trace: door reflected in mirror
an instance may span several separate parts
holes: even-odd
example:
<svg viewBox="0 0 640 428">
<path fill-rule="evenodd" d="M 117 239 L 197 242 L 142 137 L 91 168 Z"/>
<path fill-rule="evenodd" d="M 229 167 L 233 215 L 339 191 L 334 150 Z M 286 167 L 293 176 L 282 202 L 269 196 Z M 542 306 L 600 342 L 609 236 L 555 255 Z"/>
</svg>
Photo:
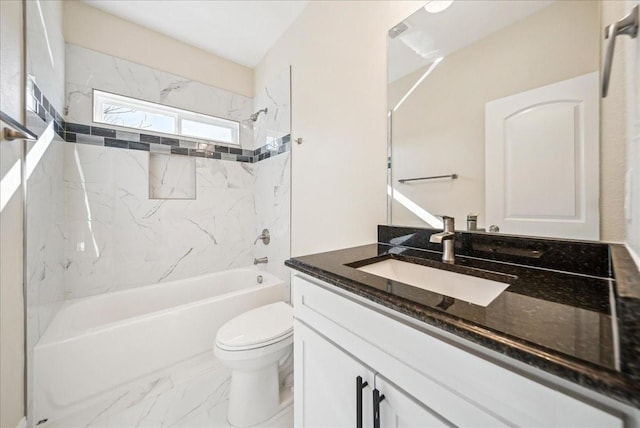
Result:
<svg viewBox="0 0 640 428">
<path fill-rule="evenodd" d="M 436 14 L 422 8 L 390 30 L 388 36 L 388 99 L 390 134 L 389 209 L 391 225 L 442 228 L 437 215 L 455 216 L 458 229 L 463 229 L 468 215 L 477 213 L 476 230 L 498 229 L 501 233 L 591 240 L 606 239 L 600 233 L 600 183 L 605 178 L 600 163 L 599 123 L 600 1 L 454 1 L 449 7 Z"/>
</svg>

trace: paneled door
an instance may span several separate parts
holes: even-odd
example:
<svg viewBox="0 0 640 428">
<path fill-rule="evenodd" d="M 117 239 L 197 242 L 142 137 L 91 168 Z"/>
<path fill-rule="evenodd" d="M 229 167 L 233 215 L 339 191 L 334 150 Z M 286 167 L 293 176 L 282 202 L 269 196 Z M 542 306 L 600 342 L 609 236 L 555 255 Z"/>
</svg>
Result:
<svg viewBox="0 0 640 428">
<path fill-rule="evenodd" d="M 599 240 L 599 78 L 598 71 L 489 102 L 485 105 L 485 176 L 486 224 L 498 226 L 501 233 L 593 240 Z"/>
</svg>

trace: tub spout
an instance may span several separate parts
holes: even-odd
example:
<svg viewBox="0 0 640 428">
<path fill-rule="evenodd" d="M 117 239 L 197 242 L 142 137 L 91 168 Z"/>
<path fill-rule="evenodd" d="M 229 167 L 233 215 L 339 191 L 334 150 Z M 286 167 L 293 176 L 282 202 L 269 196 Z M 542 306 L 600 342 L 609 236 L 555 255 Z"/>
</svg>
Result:
<svg viewBox="0 0 640 428">
<path fill-rule="evenodd" d="M 268 263 L 268 257 L 263 257 L 261 258 L 254 258 L 254 260 L 253 264 L 255 265 L 260 264 L 264 264 Z"/>
</svg>

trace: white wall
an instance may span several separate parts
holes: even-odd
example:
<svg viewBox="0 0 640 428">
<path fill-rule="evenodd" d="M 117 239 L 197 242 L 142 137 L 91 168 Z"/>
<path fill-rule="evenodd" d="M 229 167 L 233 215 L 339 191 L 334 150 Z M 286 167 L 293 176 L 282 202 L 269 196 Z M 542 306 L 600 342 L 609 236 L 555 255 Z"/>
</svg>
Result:
<svg viewBox="0 0 640 428">
<path fill-rule="evenodd" d="M 312 1 L 255 69 L 255 88 L 261 87 L 288 65 L 292 65 L 292 138 L 303 138 L 303 144 L 292 143 L 292 256 L 373 242 L 377 239 L 376 225 L 386 223 L 386 31 L 421 6 L 425 2 L 389 1 Z"/>
<path fill-rule="evenodd" d="M 627 39 L 622 46 L 626 62 L 625 70 L 626 75 L 625 82 L 627 116 L 627 163 L 628 179 L 625 198 L 628 205 L 626 242 L 635 254 L 640 270 L 640 39 Z M 625 4 L 624 15 L 635 5 L 640 5 L 640 0 L 627 0 Z"/>
<path fill-rule="evenodd" d="M 22 190 L 19 186 L 16 192 L 0 213 L 0 408 L 0 426 L 14 428 L 25 414 L 23 402 L 24 386 L 24 347 L 22 271 L 23 266 L 22 251 Z M 23 114 L 23 87 L 24 71 L 22 65 L 22 2 L 17 0 L 2 0 L 0 4 L 0 99 L 0 110 L 21 121 Z M 20 158 L 20 141 L 9 142 L 0 137 L 0 178 L 3 178 L 12 167 Z"/>
<path fill-rule="evenodd" d="M 624 48 L 627 61 L 626 68 L 626 89 L 628 94 L 627 103 L 627 131 L 628 135 L 627 142 L 627 169 L 630 170 L 626 198 L 629 202 L 629 219 L 627 223 L 627 232 L 626 241 L 635 254 L 639 269 L 640 269 L 640 39 L 627 40 Z M 625 3 L 626 8 L 625 15 L 635 5 L 640 5 L 640 0 L 630 0 Z"/>
<path fill-rule="evenodd" d="M 602 141 L 604 150 L 623 154 L 617 168 L 619 198 L 624 201 L 624 209 L 621 205 L 610 213 L 625 225 L 626 231 L 625 242 L 634 254 L 640 269 L 640 38 L 632 39 L 626 36 L 621 36 L 616 39 L 615 51 L 608 96 L 602 99 L 601 107 Z M 602 2 L 602 12 L 601 23 L 603 27 L 617 21 L 628 13 L 634 5 L 640 4 L 640 0 L 614 0 Z M 603 56 L 606 45 L 603 43 Z"/>
<path fill-rule="evenodd" d="M 616 39 L 616 50 L 614 58 L 608 96 L 601 99 L 601 190 L 603 194 L 601 201 L 601 229 L 603 233 L 603 238 L 620 242 L 625 239 L 625 228 L 628 234 L 628 228 L 624 213 L 625 195 L 625 176 L 628 153 L 627 144 L 627 100 L 625 79 L 627 58 L 624 54 L 625 48 L 629 43 L 624 37 Z M 614 22 L 626 14 L 625 0 L 601 1 L 601 28 Z M 606 228 L 615 227 L 619 232 L 614 239 L 604 234 Z M 606 44 L 603 40 L 601 47 L 603 59 Z M 609 184 L 603 181 L 605 177 L 609 177 Z M 636 196 L 636 204 L 640 202 Z"/>
<path fill-rule="evenodd" d="M 224 89 L 249 97 L 253 97 L 253 70 L 178 41 L 172 38 L 132 23 L 92 7 L 80 1 L 65 1 L 64 18 L 64 37 L 66 42 L 101 52 L 171 73 L 183 76 L 188 79 Z"/>
</svg>

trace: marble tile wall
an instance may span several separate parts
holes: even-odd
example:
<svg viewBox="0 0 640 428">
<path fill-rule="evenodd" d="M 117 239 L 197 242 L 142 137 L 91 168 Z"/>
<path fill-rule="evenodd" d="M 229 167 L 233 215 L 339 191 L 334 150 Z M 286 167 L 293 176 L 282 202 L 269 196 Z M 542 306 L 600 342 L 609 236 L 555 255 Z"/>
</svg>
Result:
<svg viewBox="0 0 640 428">
<path fill-rule="evenodd" d="M 43 97 L 39 90 L 34 92 L 41 103 L 33 110 L 35 98 L 26 97 L 27 115 L 27 126 L 41 137 L 37 142 L 28 144 L 27 160 L 25 242 L 26 309 L 27 419 L 30 419 L 32 396 L 32 350 L 63 303 L 65 297 L 64 268 L 64 189 L 62 177 L 63 142 L 55 133 L 47 130 L 59 131 L 60 118 L 55 112 L 63 112 L 65 100 L 65 49 L 62 31 L 62 16 L 63 4 L 60 0 L 33 2 L 25 2 L 26 46 L 26 63 L 29 87 L 33 90 L 31 82 L 35 82 L 48 96 Z"/>
<path fill-rule="evenodd" d="M 40 308 L 30 311 L 30 321 L 33 325 L 30 344 L 35 344 L 55 313 L 53 301 L 59 306 L 64 298 L 75 298 L 237 267 L 251 265 L 254 257 L 268 256 L 271 262 L 263 268 L 285 279 L 289 276 L 282 262 L 289 257 L 290 186 L 289 121 L 289 69 L 259 93 L 255 105 L 244 109 L 248 112 L 264 105 L 271 110 L 256 127 L 261 140 L 255 140 L 254 164 L 206 158 L 184 158 L 186 162 L 195 162 L 195 199 L 153 199 L 150 194 L 150 152 L 125 150 L 87 144 L 65 144 L 58 142 L 50 146 L 38 165 L 31 180 L 33 189 L 29 218 L 31 224 L 29 276 L 29 303 Z M 107 61 L 103 55 L 69 45 L 69 75 L 79 76 L 73 55 L 88 61 L 97 57 L 103 80 Z M 80 101 L 81 97 L 70 77 L 68 99 L 73 100 L 76 110 L 69 108 L 70 117 L 80 108 L 89 109 L 90 105 Z M 273 236 L 269 247 L 253 242 L 264 228 L 269 228 Z M 163 97 L 192 86 L 186 82 L 170 84 Z M 213 98 L 227 102 L 227 111 L 237 112 L 233 107 L 238 99 L 227 95 Z M 43 128 L 52 116 L 48 110 L 41 115 L 32 115 L 33 127 L 44 114 Z M 84 67 L 91 80 L 96 70 L 93 65 Z M 162 187 L 164 192 L 175 180 L 167 180 Z M 78 110 L 76 121 L 86 120 Z"/>
<path fill-rule="evenodd" d="M 64 167 L 66 219 L 66 285 L 68 298 L 76 298 L 249 265 L 253 259 L 253 243 L 255 226 L 254 173 L 250 164 L 210 159 L 187 159 L 195 162 L 196 198 L 191 200 L 149 199 L 149 153 L 76 144 L 65 144 Z"/>
<path fill-rule="evenodd" d="M 178 156 L 174 156 L 163 154 L 149 153 L 149 199 L 196 199 L 196 188 L 195 159 L 190 157 Z"/>
<path fill-rule="evenodd" d="M 269 245 L 264 245 L 261 241 L 257 242 L 254 249 L 255 257 L 268 257 L 269 263 L 261 266 L 267 271 L 284 280 L 289 284 L 290 280 L 289 268 L 284 265 L 284 261 L 290 258 L 290 225 L 291 153 L 286 153 L 267 159 L 254 165 L 255 175 L 255 189 L 254 193 L 256 213 L 256 225 L 255 236 L 259 235 L 265 227 L 269 229 L 271 238 Z M 288 301 L 290 297 L 288 286 L 284 298 Z"/>
<path fill-rule="evenodd" d="M 288 281 L 289 273 L 283 262 L 290 256 L 290 152 L 274 156 L 254 165 L 245 163 L 200 158 L 182 158 L 195 162 L 195 199 L 149 199 L 149 152 L 64 143 L 65 216 L 66 256 L 65 262 L 67 298 L 76 298 L 244 266 L 252 265 L 253 257 L 269 257 L 269 263 L 262 268 Z M 260 240 L 254 245 L 254 240 L 266 226 L 273 237 L 267 247 Z"/>
<path fill-rule="evenodd" d="M 170 200 L 149 198 L 149 187 L 157 188 L 156 184 L 149 183 L 149 168 L 158 167 L 157 162 L 148 158 L 157 154 L 135 150 L 124 150 L 81 144 L 69 144 L 65 148 L 66 236 L 66 284 L 68 298 L 74 298 L 243 266 L 251 265 L 254 257 L 268 256 L 271 262 L 263 268 L 285 279 L 289 276 L 283 263 L 289 256 L 289 198 L 290 166 L 289 143 L 290 110 L 289 69 L 258 93 L 253 104 L 242 97 L 79 47 L 67 44 L 67 99 L 69 106 L 67 123 L 91 123 L 91 87 L 239 120 L 265 105 L 270 114 L 261 116 L 253 131 L 244 135 L 243 147 L 253 151 L 252 163 L 203 158 L 195 158 L 195 199 Z M 253 242 L 265 226 L 270 229 L 273 237 L 269 246 Z M 160 186 L 166 191 L 177 183 L 169 179 Z M 246 136 L 259 135 L 246 146 Z"/>
<path fill-rule="evenodd" d="M 170 200 L 149 198 L 149 168 L 157 164 L 149 160 L 150 152 L 77 144 L 65 145 L 66 235 L 66 285 L 68 298 L 79 297 L 238 267 L 251 265 L 257 248 L 253 243 L 257 228 L 272 227 L 277 235 L 269 247 L 272 257 L 269 267 L 285 278 L 283 263 L 289 252 L 288 222 L 289 138 L 289 70 L 258 94 L 256 103 L 267 104 L 271 114 L 256 125 L 261 139 L 254 138 L 254 130 L 241 128 L 241 143 L 244 150 L 253 150 L 250 162 L 231 162 L 225 159 L 195 158 L 195 199 Z M 72 45 L 67 45 L 67 123 L 91 124 L 91 89 L 95 88 L 239 121 L 251 115 L 256 105 L 251 99 L 127 61 Z M 176 182 L 168 179 L 161 187 L 165 190 Z M 281 214 L 281 203 L 286 205 L 286 216 Z M 264 147 L 269 140 L 273 147 Z M 251 164 L 260 161 L 261 167 Z"/>
<path fill-rule="evenodd" d="M 92 88 L 201 113 L 238 121 L 248 118 L 253 112 L 253 99 L 225 90 L 213 87 L 162 71 L 71 44 L 66 44 L 66 103 L 68 110 L 65 120 L 69 122 L 88 125 L 92 123 Z M 240 141 L 242 148 L 253 149 L 253 129 L 240 127 Z"/>
<path fill-rule="evenodd" d="M 261 114 L 255 124 L 253 132 L 254 144 L 254 148 L 260 147 L 266 144 L 277 144 L 276 140 L 290 134 L 291 122 L 290 69 L 284 70 L 265 87 L 258 91 L 254 99 L 254 111 L 258 111 L 267 107 L 268 110 L 266 114 Z"/>
<path fill-rule="evenodd" d="M 26 181 L 26 220 L 25 224 L 26 252 L 25 263 L 26 285 L 26 345 L 27 367 L 27 412 L 31 412 L 33 375 L 32 364 L 33 348 L 47 328 L 64 302 L 65 296 L 65 279 L 64 252 L 65 242 L 64 219 L 64 190 L 61 167 L 64 154 L 63 148 L 65 143 L 58 139 L 46 141 L 41 138 L 35 151 L 32 147 L 26 158 L 33 161 L 32 157 L 43 144 L 49 145 Z M 34 113 L 28 113 L 28 123 L 33 121 Z M 37 120 L 41 122 L 43 129 L 45 125 L 37 115 Z M 51 139 L 56 134 L 49 133 Z"/>
<path fill-rule="evenodd" d="M 265 228 L 270 229 L 271 241 L 267 247 L 260 240 L 255 246 L 255 257 L 269 257 L 269 263 L 263 268 L 290 283 L 290 276 L 288 268 L 284 266 L 284 261 L 290 257 L 290 201 L 291 179 L 291 152 L 286 152 L 262 160 L 254 165 L 255 179 L 256 237 Z M 254 129 L 254 143 L 257 148 L 265 145 L 272 150 L 281 150 L 282 137 L 289 141 L 291 118 L 290 70 L 288 67 L 266 86 L 257 92 L 254 103 L 254 111 L 267 107 L 268 113 L 258 120 Z M 288 287 L 285 299 L 289 300 Z"/>
<path fill-rule="evenodd" d="M 64 152 L 64 141 L 53 131 L 54 117 L 47 113 L 44 120 L 34 112 L 27 109 L 27 127 L 39 137 L 38 141 L 27 143 L 26 169 L 27 173 L 26 188 L 26 256 L 25 260 L 27 301 L 27 343 L 29 351 L 40 337 L 65 299 L 64 274 L 64 245 L 65 241 L 64 226 L 64 189 L 62 167 Z"/>
<path fill-rule="evenodd" d="M 26 218 L 27 234 L 26 233 L 27 257 L 26 269 L 28 310 L 27 317 L 29 327 L 27 336 L 29 349 L 35 344 L 51 321 L 64 300 L 64 244 L 65 240 L 64 225 L 64 190 L 62 179 L 62 170 L 56 167 L 62 164 L 64 142 L 53 141 L 27 180 L 27 208 L 28 214 Z"/>
<path fill-rule="evenodd" d="M 31 1 L 25 2 L 26 12 L 25 16 L 26 22 L 27 48 L 26 52 L 27 72 L 31 78 L 47 95 L 49 101 L 58 112 L 62 112 L 65 104 L 65 44 L 62 27 L 63 2 L 58 0 L 50 0 L 48 1 Z"/>
</svg>

